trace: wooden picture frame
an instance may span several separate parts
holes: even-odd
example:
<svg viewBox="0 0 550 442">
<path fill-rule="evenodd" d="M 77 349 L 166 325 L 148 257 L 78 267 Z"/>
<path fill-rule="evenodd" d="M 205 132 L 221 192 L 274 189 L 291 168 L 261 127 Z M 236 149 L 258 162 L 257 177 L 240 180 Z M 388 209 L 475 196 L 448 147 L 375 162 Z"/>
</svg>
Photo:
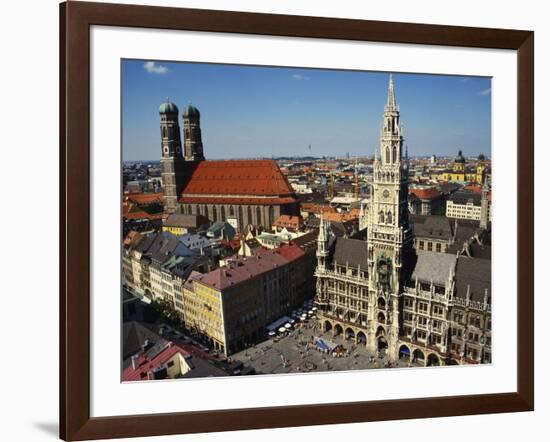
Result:
<svg viewBox="0 0 550 442">
<path fill-rule="evenodd" d="M 79 2 L 72 1 L 60 5 L 60 273 L 60 438 L 67 440 L 111 438 L 344 423 L 443 416 L 526 411 L 534 410 L 534 251 L 533 206 L 534 184 L 533 175 L 534 141 L 534 33 L 528 31 L 476 28 L 280 15 Z M 185 30 L 398 43 L 405 43 L 516 50 L 518 55 L 517 138 L 518 158 L 518 193 L 517 230 L 518 252 L 517 322 L 517 392 L 449 397 L 424 398 L 300 406 L 294 406 L 130 416 L 90 418 L 90 122 L 90 29 L 92 25 Z"/>
</svg>

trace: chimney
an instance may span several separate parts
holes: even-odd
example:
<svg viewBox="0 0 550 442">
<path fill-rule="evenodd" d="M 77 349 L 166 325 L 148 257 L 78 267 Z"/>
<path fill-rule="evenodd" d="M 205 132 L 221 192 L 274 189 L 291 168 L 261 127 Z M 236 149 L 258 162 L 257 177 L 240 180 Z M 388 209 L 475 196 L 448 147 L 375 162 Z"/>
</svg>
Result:
<svg viewBox="0 0 550 442">
<path fill-rule="evenodd" d="M 140 355 L 132 355 L 131 358 L 132 367 L 135 371 L 139 366 L 138 362 L 139 356 Z"/>
<path fill-rule="evenodd" d="M 142 351 L 144 352 L 148 349 L 150 342 L 148 338 L 146 338 L 142 346 Z"/>
</svg>

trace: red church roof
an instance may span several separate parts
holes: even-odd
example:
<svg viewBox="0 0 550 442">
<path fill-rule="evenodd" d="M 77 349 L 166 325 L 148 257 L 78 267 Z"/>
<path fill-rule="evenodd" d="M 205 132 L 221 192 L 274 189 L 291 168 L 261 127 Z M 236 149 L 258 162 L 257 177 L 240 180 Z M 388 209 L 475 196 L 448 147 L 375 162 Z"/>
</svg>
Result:
<svg viewBox="0 0 550 442">
<path fill-rule="evenodd" d="M 194 171 L 191 178 L 183 190 L 180 202 L 198 202 L 196 198 L 215 197 L 219 202 L 219 194 L 230 198 L 255 197 L 275 197 L 279 198 L 286 197 L 295 200 L 294 191 L 280 170 L 276 162 L 272 160 L 227 160 L 223 161 L 202 161 Z"/>
</svg>

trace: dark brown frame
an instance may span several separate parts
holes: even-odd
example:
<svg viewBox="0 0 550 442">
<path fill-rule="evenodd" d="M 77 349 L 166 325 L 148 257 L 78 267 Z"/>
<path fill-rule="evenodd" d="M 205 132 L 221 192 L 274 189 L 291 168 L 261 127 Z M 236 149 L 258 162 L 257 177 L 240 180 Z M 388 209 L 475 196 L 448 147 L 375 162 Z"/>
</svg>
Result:
<svg viewBox="0 0 550 442">
<path fill-rule="evenodd" d="M 110 438 L 342 423 L 534 410 L 534 325 L 533 227 L 534 81 L 534 33 L 529 31 L 476 28 L 265 14 L 79 2 L 71 1 L 60 5 L 60 301 L 60 438 L 67 440 Z M 90 417 L 90 326 L 89 315 L 90 285 L 89 136 L 89 30 L 91 25 L 155 28 L 350 40 L 506 49 L 516 50 L 518 55 L 518 214 L 518 278 L 517 297 L 518 305 L 517 392 L 463 396 L 263 408 L 130 416 Z"/>
</svg>

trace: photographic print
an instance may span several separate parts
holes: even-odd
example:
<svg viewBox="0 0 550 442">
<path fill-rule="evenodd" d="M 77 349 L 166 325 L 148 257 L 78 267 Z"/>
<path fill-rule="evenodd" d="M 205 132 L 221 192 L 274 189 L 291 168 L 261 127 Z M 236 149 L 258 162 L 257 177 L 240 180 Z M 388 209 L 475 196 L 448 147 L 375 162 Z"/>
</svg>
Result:
<svg viewBox="0 0 550 442">
<path fill-rule="evenodd" d="M 122 262 L 122 332 L 121 381 L 135 381 L 402 368 L 445 369 L 454 365 L 491 364 L 491 78 L 483 77 L 236 65 L 121 59 L 122 177 L 121 200 Z"/>
</svg>

